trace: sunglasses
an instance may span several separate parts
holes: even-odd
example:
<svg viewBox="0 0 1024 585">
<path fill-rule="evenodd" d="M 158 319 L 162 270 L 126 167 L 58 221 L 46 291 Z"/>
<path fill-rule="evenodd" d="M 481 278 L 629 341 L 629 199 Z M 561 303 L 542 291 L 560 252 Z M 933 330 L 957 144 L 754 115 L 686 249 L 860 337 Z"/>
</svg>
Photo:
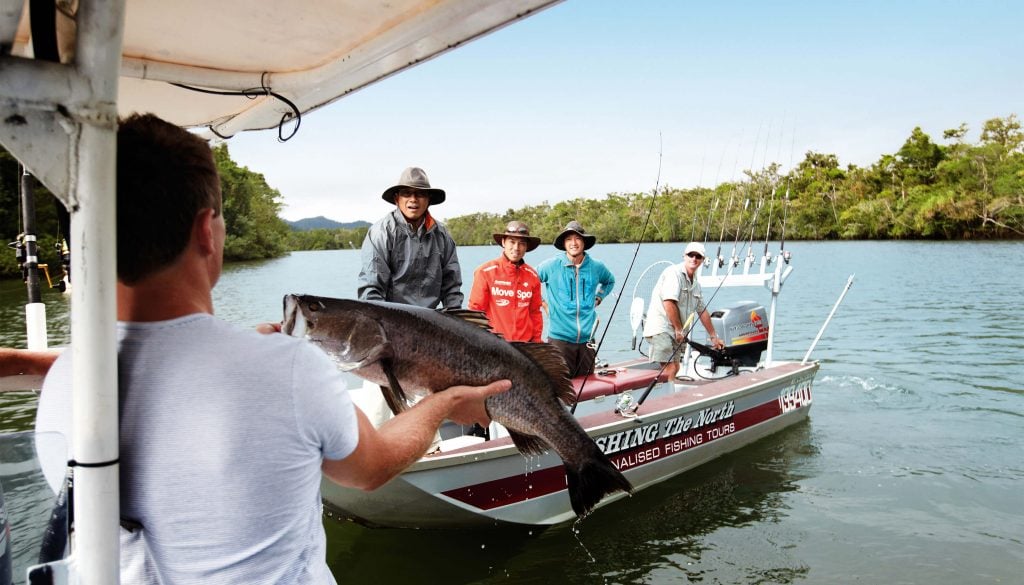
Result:
<svg viewBox="0 0 1024 585">
<path fill-rule="evenodd" d="M 396 196 L 401 197 L 411 197 L 424 198 L 428 198 L 431 196 L 429 194 L 423 191 L 407 189 L 403 189 L 396 192 Z"/>
<path fill-rule="evenodd" d="M 686 255 L 691 258 L 701 259 L 705 258 L 700 254 L 695 252 L 691 252 L 687 254 Z"/>
<path fill-rule="evenodd" d="M 505 234 L 521 234 L 525 235 L 529 233 L 528 228 L 524 227 L 520 227 L 516 229 L 506 229 Z"/>
</svg>

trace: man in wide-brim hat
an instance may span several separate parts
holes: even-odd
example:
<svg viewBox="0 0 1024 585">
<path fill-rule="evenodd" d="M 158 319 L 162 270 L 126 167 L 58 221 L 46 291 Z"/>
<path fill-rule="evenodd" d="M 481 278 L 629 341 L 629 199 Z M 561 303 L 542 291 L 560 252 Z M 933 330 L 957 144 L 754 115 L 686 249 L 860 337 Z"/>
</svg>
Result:
<svg viewBox="0 0 1024 585">
<path fill-rule="evenodd" d="M 510 221 L 503 232 L 493 234 L 494 241 L 502 247 L 502 253 L 497 259 L 486 262 L 476 269 L 468 305 L 470 309 L 481 311 L 487 315 L 493 329 L 509 341 L 541 342 L 542 338 L 543 323 L 541 286 L 537 272 L 525 262 L 524 257 L 526 253 L 537 248 L 541 241 L 539 237 L 531 236 L 528 225 L 520 221 Z"/>
<path fill-rule="evenodd" d="M 554 246 L 566 253 L 549 259 L 539 265 L 537 271 L 544 286 L 549 315 L 548 341 L 560 349 L 572 376 L 588 375 L 593 369 L 597 351 L 593 344 L 593 334 L 597 324 L 596 307 L 604 297 L 613 290 L 615 278 L 603 263 L 593 258 L 585 252 L 596 244 L 596 236 L 587 233 L 578 221 L 573 220 L 568 223 L 563 231 L 555 238 Z"/>
<path fill-rule="evenodd" d="M 568 223 L 565 228 L 554 240 L 554 245 L 557 249 L 565 251 L 565 238 L 571 234 L 575 234 L 582 238 L 583 242 L 583 250 L 588 250 L 594 246 L 596 242 L 596 236 L 591 234 L 587 234 L 581 224 L 577 221 L 573 220 Z"/>
<path fill-rule="evenodd" d="M 381 300 L 415 305 L 430 308 L 461 308 L 463 301 L 461 271 L 454 241 L 445 227 L 430 216 L 429 207 L 445 202 L 445 191 L 431 186 L 425 171 L 418 167 L 408 167 L 402 173 L 397 183 L 382 192 L 382 199 L 395 205 L 395 209 L 370 227 L 362 245 L 362 266 L 358 279 L 358 297 L 362 300 Z"/>
</svg>

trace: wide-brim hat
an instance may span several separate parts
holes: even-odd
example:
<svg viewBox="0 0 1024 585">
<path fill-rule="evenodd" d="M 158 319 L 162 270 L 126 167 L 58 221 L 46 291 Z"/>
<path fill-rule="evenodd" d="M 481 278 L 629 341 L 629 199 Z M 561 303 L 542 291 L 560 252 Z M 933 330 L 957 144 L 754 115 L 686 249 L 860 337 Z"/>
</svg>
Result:
<svg viewBox="0 0 1024 585">
<path fill-rule="evenodd" d="M 512 221 L 507 224 L 505 231 L 501 233 L 493 233 L 494 242 L 502 246 L 502 240 L 507 237 L 512 237 L 522 239 L 527 242 L 527 252 L 531 251 L 537 248 L 541 242 L 541 238 L 534 236 L 530 236 L 529 227 L 524 222 L 516 221 Z"/>
<path fill-rule="evenodd" d="M 444 189 L 431 188 L 427 175 L 421 168 L 415 167 L 408 167 L 403 171 L 397 184 L 389 188 L 383 192 L 382 199 L 394 205 L 396 193 L 402 189 L 414 189 L 428 193 L 431 205 L 436 205 L 444 202 L 446 197 Z"/>
<path fill-rule="evenodd" d="M 554 240 L 554 246 L 560 250 L 565 250 L 564 243 L 564 238 L 572 232 L 582 237 L 584 241 L 584 249 L 588 251 L 596 242 L 596 236 L 587 234 L 579 222 L 573 220 L 568 223 L 565 228 Z"/>
</svg>

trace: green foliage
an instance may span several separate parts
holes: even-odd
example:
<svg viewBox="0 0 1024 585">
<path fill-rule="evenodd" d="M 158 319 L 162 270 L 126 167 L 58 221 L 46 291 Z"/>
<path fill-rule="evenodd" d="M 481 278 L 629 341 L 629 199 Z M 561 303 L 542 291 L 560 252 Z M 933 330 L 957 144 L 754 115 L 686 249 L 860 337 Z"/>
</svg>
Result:
<svg viewBox="0 0 1024 585">
<path fill-rule="evenodd" d="M 281 206 L 281 194 L 267 185 L 263 176 L 231 161 L 226 145 L 213 150 L 221 181 L 227 235 L 225 243 L 225 259 L 229 261 L 276 257 L 285 254 L 289 248 L 290 231 L 286 223 L 278 217 Z M 17 162 L 9 153 L 0 148 L 0 234 L 6 242 L 14 241 L 21 231 L 21 208 L 19 194 L 20 171 Z M 49 265 L 51 276 L 57 277 L 59 273 L 59 258 L 55 246 L 60 236 L 56 216 L 56 199 L 43 187 L 34 181 L 40 261 Z M 0 277 L 20 277 L 20 269 L 16 263 L 12 249 L 5 254 L 0 254 Z"/>
<path fill-rule="evenodd" d="M 288 249 L 293 250 L 320 250 L 359 249 L 369 228 L 363 227 L 354 229 L 327 229 L 323 228 L 304 231 L 291 231 L 288 238 Z"/>
<path fill-rule="evenodd" d="M 945 156 L 943 149 L 931 141 L 931 138 L 918 127 L 915 127 L 911 135 L 896 154 L 902 172 L 909 184 L 932 184 L 935 180 L 935 173 L 936 169 Z"/>
<path fill-rule="evenodd" d="M 782 236 L 782 214 L 786 214 L 786 239 L 963 239 L 1003 239 L 1024 237 L 1024 134 L 1016 115 L 986 121 L 978 144 L 966 144 L 967 124 L 944 132 L 943 138 L 954 142 L 947 146 L 937 144 L 919 128 L 915 128 L 896 153 L 883 155 L 871 167 L 842 166 L 836 155 L 809 151 L 791 172 L 780 176 L 777 162 L 758 172 L 747 170 L 744 182 L 720 184 L 713 189 L 660 189 L 647 229 L 643 230 L 652 197 L 649 193 L 610 193 L 602 199 L 581 198 L 497 213 L 479 213 L 450 219 L 446 225 L 459 245 L 483 245 L 511 219 L 525 220 L 544 242 L 551 242 L 569 220 L 576 219 L 603 242 L 703 240 L 705 231 L 710 241 L 763 240 L 768 229 L 773 239 Z M 783 205 L 789 192 L 788 209 Z"/>
<path fill-rule="evenodd" d="M 288 249 L 289 230 L 287 225 L 278 215 L 281 208 L 281 195 L 277 190 L 268 186 L 262 174 L 255 173 L 231 160 L 227 146 L 223 144 L 213 149 L 214 157 L 221 180 L 224 216 L 227 228 L 224 255 L 225 261 L 261 259 L 284 255 Z"/>
</svg>

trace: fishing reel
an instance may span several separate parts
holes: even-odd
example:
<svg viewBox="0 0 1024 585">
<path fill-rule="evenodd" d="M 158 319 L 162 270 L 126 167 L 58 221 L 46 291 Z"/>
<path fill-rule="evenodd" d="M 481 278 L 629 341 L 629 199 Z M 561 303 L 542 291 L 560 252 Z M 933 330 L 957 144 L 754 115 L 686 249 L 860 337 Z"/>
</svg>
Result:
<svg viewBox="0 0 1024 585">
<path fill-rule="evenodd" d="M 26 246 L 24 240 L 24 234 L 19 234 L 16 241 L 7 243 L 7 247 L 14 250 L 16 263 L 21 267 L 24 273 L 24 266 L 27 256 Z"/>
</svg>

